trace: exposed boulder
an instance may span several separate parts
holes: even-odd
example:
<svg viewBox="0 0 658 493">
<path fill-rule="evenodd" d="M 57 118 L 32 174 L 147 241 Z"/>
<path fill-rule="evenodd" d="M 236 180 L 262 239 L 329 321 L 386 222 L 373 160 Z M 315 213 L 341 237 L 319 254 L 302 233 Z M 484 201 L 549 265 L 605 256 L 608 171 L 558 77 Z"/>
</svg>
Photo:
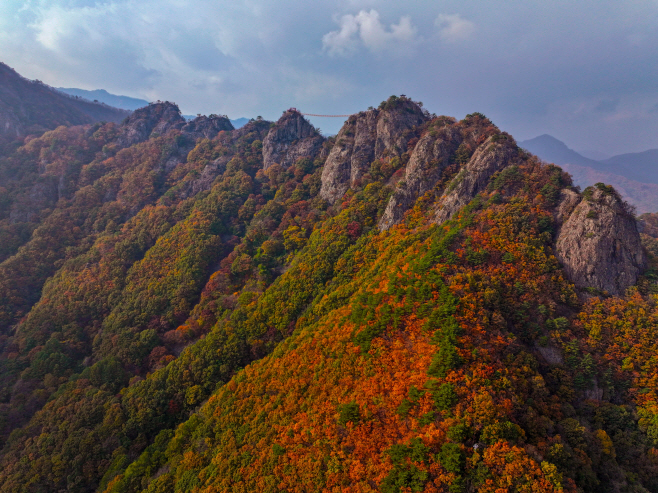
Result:
<svg viewBox="0 0 658 493">
<path fill-rule="evenodd" d="M 446 192 L 439 202 L 434 221 L 440 223 L 449 219 L 460 209 L 471 201 L 479 193 L 485 189 L 491 177 L 497 172 L 512 164 L 514 158 L 518 156 L 517 146 L 513 138 L 505 133 L 492 135 L 482 144 L 477 149 L 469 161 L 449 184 Z"/>
<path fill-rule="evenodd" d="M 320 196 L 331 203 L 336 202 L 358 180 L 367 172 L 373 160 L 391 158 L 402 155 L 408 148 L 408 142 L 412 136 L 410 132 L 427 121 L 427 117 L 418 104 L 405 97 L 393 97 L 380 105 L 380 109 L 375 109 L 352 115 L 341 129 L 336 138 L 336 142 L 329 155 L 323 169 Z"/>
<path fill-rule="evenodd" d="M 201 138 L 213 138 L 221 131 L 231 131 L 235 129 L 228 118 L 224 116 L 211 115 L 209 116 L 200 116 L 182 126 L 182 132 L 188 134 L 196 139 Z"/>
<path fill-rule="evenodd" d="M 121 125 L 121 134 L 118 140 L 119 145 L 126 147 L 146 140 L 157 135 L 165 135 L 171 128 L 176 128 L 180 129 L 186 125 L 186 121 L 182 115 L 177 105 L 169 102 L 158 102 L 137 110 L 130 115 Z"/>
<path fill-rule="evenodd" d="M 460 130 L 454 125 L 446 125 L 440 129 L 425 133 L 418 142 L 415 147 L 405 171 L 405 177 L 391 197 L 379 224 L 380 229 L 385 230 L 400 221 L 407 210 L 413 206 L 417 199 L 435 186 L 450 163 L 451 157 L 455 152 L 463 139 Z"/>
<path fill-rule="evenodd" d="M 263 142 L 263 150 L 264 170 L 277 163 L 286 169 L 302 157 L 313 158 L 321 149 L 324 139 L 315 128 L 297 111 L 292 109 L 286 111 L 283 115 L 270 130 Z"/>
<path fill-rule="evenodd" d="M 563 265 L 568 276 L 577 287 L 582 288 L 590 287 L 613 294 L 620 294 L 636 283 L 639 275 L 647 267 L 647 259 L 642 247 L 635 217 L 629 207 L 612 187 L 598 184 L 594 187 L 590 187 L 583 192 L 583 198 L 565 220 L 561 227 L 556 243 L 556 256 Z"/>
<path fill-rule="evenodd" d="M 0 136 L 4 136 L 10 138 L 18 138 L 25 134 L 25 130 L 24 126 L 16 115 L 0 100 Z"/>
</svg>

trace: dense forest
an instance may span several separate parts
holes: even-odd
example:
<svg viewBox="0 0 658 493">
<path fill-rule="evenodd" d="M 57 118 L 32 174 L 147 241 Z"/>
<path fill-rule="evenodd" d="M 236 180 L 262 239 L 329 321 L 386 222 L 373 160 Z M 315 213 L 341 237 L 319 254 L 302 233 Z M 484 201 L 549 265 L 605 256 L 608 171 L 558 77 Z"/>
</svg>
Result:
<svg viewBox="0 0 658 493">
<path fill-rule="evenodd" d="M 601 183 L 581 191 L 564 171 L 518 148 L 514 139 L 478 112 L 459 119 L 431 114 L 409 98 L 392 96 L 377 107 L 351 116 L 336 137 L 325 138 L 295 110 L 287 110 L 277 122 L 255 119 L 236 131 L 224 116 L 210 115 L 187 123 L 174 103 L 155 103 L 134 112 L 125 121 L 61 127 L 4 144 L 0 163 L 0 492 L 378 492 L 658 492 L 658 215 L 637 216 L 613 188 Z"/>
</svg>

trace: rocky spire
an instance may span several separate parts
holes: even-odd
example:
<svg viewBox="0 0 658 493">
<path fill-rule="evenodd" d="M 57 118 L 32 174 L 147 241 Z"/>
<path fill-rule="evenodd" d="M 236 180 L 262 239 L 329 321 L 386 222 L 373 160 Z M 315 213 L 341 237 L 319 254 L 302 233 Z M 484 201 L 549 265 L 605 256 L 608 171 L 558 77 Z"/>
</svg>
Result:
<svg viewBox="0 0 658 493">
<path fill-rule="evenodd" d="M 263 142 L 263 148 L 264 170 L 277 163 L 286 168 L 292 165 L 301 157 L 313 158 L 320 150 L 324 139 L 312 125 L 295 108 L 286 111 L 270 130 Z"/>
<path fill-rule="evenodd" d="M 234 128 L 229 119 L 225 116 L 212 115 L 208 116 L 201 115 L 185 124 L 182 128 L 182 132 L 186 133 L 195 138 L 213 138 L 221 131 L 232 131 Z"/>
<path fill-rule="evenodd" d="M 621 294 L 629 287 L 636 283 L 639 275 L 647 267 L 647 259 L 642 247 L 635 217 L 629 207 L 612 187 L 600 183 L 595 186 L 587 188 L 582 195 L 582 200 L 574 207 L 573 194 L 565 195 L 562 202 L 570 202 L 569 206 L 557 208 L 562 211 L 563 220 L 556 243 L 556 256 L 563 265 L 565 272 L 576 286 L 582 288 L 593 288 L 613 294 Z"/>
<path fill-rule="evenodd" d="M 401 155 L 407 151 L 408 132 L 428 120 L 419 105 L 405 97 L 391 97 L 377 109 L 373 109 L 351 116 L 337 135 L 335 144 L 326 161 L 322 175 L 321 197 L 332 203 L 336 202 L 353 184 L 367 172 L 372 161 L 376 159 L 388 159 Z"/>
<path fill-rule="evenodd" d="M 163 135 L 173 128 L 182 128 L 186 123 L 177 105 L 169 102 L 157 102 L 134 111 L 121 125 L 121 134 L 118 140 L 120 145 L 126 147 L 146 140 L 155 135 Z"/>
<path fill-rule="evenodd" d="M 395 190 L 379 223 L 380 229 L 385 230 L 400 221 L 407 210 L 412 207 L 416 200 L 436 185 L 463 139 L 460 130 L 453 125 L 448 124 L 437 130 L 425 133 L 418 142 L 415 147 L 405 171 L 404 179 Z"/>
<path fill-rule="evenodd" d="M 448 185 L 444 196 L 440 199 L 434 218 L 435 222 L 441 223 L 449 219 L 460 209 L 471 201 L 479 193 L 484 190 L 493 174 L 503 169 L 510 165 L 514 157 L 518 155 L 516 143 L 513 138 L 505 133 L 490 136 L 483 144 L 481 144 L 468 162 Z"/>
</svg>

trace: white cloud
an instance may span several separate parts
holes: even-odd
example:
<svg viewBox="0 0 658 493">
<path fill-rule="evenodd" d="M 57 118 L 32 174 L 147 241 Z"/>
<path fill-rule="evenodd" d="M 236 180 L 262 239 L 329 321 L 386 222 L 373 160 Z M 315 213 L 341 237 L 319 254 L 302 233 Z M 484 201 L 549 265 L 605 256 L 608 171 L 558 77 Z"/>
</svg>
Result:
<svg viewBox="0 0 658 493">
<path fill-rule="evenodd" d="M 392 49 L 396 51 L 404 45 L 412 42 L 416 39 L 417 29 L 412 25 L 410 17 L 406 16 L 401 17 L 398 24 L 391 24 L 389 31 L 380 20 L 379 14 L 375 9 L 369 11 L 362 10 L 356 15 L 344 15 L 340 20 L 340 30 L 330 32 L 324 35 L 322 40 L 324 49 L 331 55 L 346 55 L 357 50 L 361 44 L 373 52 L 379 52 Z"/>
<path fill-rule="evenodd" d="M 435 21 L 435 25 L 439 28 L 439 34 L 444 41 L 453 43 L 465 40 L 469 38 L 475 33 L 476 27 L 472 21 L 462 18 L 460 14 L 439 14 Z"/>
</svg>

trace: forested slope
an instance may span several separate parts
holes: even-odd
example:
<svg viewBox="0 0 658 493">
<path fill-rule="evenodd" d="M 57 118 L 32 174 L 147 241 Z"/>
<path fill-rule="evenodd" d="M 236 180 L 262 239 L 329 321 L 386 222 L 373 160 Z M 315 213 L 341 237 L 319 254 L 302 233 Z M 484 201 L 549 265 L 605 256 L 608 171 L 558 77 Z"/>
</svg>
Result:
<svg viewBox="0 0 658 493">
<path fill-rule="evenodd" d="M 0 269 L 2 453 L 0 459 L 0 491 L 199 491 L 658 491 L 658 407 L 656 403 L 656 239 L 648 216 L 640 238 L 633 214 L 613 189 L 602 184 L 580 193 L 558 167 L 541 163 L 479 113 L 458 121 L 429 114 L 409 99 L 392 97 L 378 108 L 352 116 L 335 139 L 324 139 L 298 112 L 287 111 L 278 122 L 253 121 L 236 131 L 224 117 L 201 117 L 187 124 L 174 105 L 162 102 L 137 111 L 125 123 L 56 129 L 2 157 L 0 171 L 5 178 L 0 233 L 8 239 Z M 592 268 L 580 269 L 583 256 Z"/>
<path fill-rule="evenodd" d="M 24 78 L 0 61 L 0 145 L 6 140 L 20 139 L 32 134 L 41 135 L 44 131 L 52 130 L 61 125 L 78 125 L 104 121 L 119 123 L 129 115 L 128 111 L 80 98 L 69 96 L 46 85 L 39 81 L 32 81 Z"/>
</svg>

